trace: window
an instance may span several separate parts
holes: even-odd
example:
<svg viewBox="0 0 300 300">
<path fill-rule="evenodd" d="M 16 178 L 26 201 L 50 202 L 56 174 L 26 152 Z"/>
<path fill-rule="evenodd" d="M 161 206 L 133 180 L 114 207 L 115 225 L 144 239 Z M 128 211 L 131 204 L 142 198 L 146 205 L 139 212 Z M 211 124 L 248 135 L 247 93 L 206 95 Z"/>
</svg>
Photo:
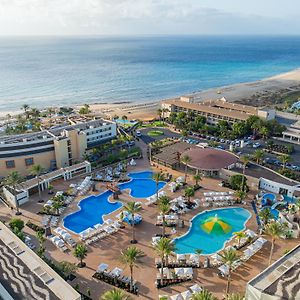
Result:
<svg viewBox="0 0 300 300">
<path fill-rule="evenodd" d="M 6 168 L 15 168 L 15 161 L 13 160 L 8 160 L 10 161 L 6 161 Z"/>
<path fill-rule="evenodd" d="M 26 158 L 25 161 L 25 165 L 27 166 L 31 166 L 35 163 L 34 162 L 33 158 Z"/>
</svg>

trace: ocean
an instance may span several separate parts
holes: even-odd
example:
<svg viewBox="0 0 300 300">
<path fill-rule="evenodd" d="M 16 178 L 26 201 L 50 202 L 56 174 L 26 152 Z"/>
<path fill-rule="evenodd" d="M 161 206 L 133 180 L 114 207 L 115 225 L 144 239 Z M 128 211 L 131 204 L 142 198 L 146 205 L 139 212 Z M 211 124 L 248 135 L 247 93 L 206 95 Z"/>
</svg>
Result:
<svg viewBox="0 0 300 300">
<path fill-rule="evenodd" d="M 300 37 L 217 37 L 192 37 L 161 36 L 157 37 L 47 37 L 0 38 L 0 108 L 1 112 L 19 110 L 24 103 L 40 108 L 50 106 L 58 106 L 87 103 L 108 103 L 128 101 L 137 102 L 148 102 L 229 84 L 253 81 L 288 71 L 300 67 Z"/>
</svg>

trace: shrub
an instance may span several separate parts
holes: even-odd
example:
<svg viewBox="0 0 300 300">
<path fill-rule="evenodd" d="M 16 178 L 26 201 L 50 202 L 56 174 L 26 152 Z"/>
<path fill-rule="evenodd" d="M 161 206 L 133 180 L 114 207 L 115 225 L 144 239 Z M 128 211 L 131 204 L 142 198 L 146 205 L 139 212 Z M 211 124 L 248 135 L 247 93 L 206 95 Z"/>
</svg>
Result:
<svg viewBox="0 0 300 300">
<path fill-rule="evenodd" d="M 10 228 L 14 231 L 17 229 L 18 231 L 22 231 L 22 230 L 24 227 L 24 221 L 18 218 L 12 218 L 9 223 Z"/>
</svg>

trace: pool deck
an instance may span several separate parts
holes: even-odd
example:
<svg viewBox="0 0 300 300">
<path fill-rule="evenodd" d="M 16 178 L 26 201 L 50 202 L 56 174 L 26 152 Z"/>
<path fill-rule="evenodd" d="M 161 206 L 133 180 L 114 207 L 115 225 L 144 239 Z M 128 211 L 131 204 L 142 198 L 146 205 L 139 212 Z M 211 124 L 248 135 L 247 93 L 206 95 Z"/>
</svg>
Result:
<svg viewBox="0 0 300 300">
<path fill-rule="evenodd" d="M 194 269 L 194 280 L 187 283 L 158 290 L 154 287 L 157 271 L 154 264 L 156 256 L 151 245 L 151 237 L 161 232 L 161 228 L 155 226 L 156 217 L 158 213 L 157 209 L 154 205 L 148 206 L 143 205 L 141 213 L 143 220 L 141 224 L 136 226 L 136 237 L 138 241 L 137 245 L 146 255 L 143 257 L 142 262 L 134 271 L 134 277 L 140 284 L 140 292 L 139 297 L 133 297 L 139 299 L 158 299 L 158 295 L 166 294 L 171 295 L 184 291 L 189 287 L 196 283 L 211 291 L 221 300 L 223 296 L 226 284 L 226 280 L 218 277 L 216 269 Z M 88 255 L 85 261 L 87 266 L 77 271 L 77 278 L 73 281 L 69 283 L 74 286 L 78 283 L 82 292 L 86 292 L 88 287 L 91 291 L 91 298 L 98 299 L 104 292 L 114 287 L 91 278 L 100 263 L 107 263 L 110 270 L 117 266 L 124 269 L 124 267 L 119 259 L 120 255 L 120 250 L 130 246 L 131 233 L 131 229 L 128 224 L 126 228 L 88 247 Z M 267 267 L 268 255 L 270 248 L 270 243 L 267 243 L 265 247 L 246 263 L 245 263 L 233 274 L 231 288 L 232 292 L 244 292 L 248 281 Z M 37 203 L 38 195 L 33 195 L 30 202 L 21 207 L 22 214 L 21 218 L 40 224 L 42 216 L 35 214 L 44 204 Z M 57 261 L 61 261 L 65 260 L 76 263 L 78 263 L 72 252 L 63 253 L 54 246 L 48 239 L 45 244 L 46 248 L 46 255 Z M 220 181 L 215 179 L 205 178 L 199 184 L 204 187 L 196 192 L 195 198 L 203 198 L 203 192 L 212 191 L 227 191 L 228 189 L 219 186 Z M 279 240 L 276 244 L 274 251 L 274 260 L 278 259 L 286 249 L 291 249 L 299 243 L 299 240 Z M 145 159 L 137 161 L 137 167 L 129 167 L 129 172 L 133 171 L 135 172 L 150 169 L 148 161 Z M 0 214 L 1 220 L 8 221 L 10 218 L 15 216 L 13 211 L 1 205 Z M 199 208 L 181 216 L 185 224 L 189 224 L 189 220 L 200 212 L 206 210 L 203 208 Z M 61 180 L 55 183 L 55 190 L 66 190 L 70 183 L 78 181 L 77 179 L 71 181 L 65 182 Z M 77 206 L 78 201 L 87 196 L 83 196 L 76 199 L 65 211 L 62 217 L 78 209 Z M 153 171 L 163 170 L 171 173 L 176 177 L 183 174 L 160 166 L 159 169 L 152 167 Z M 257 227 L 254 215 L 254 213 L 246 227 L 256 231 Z M 120 200 L 125 203 L 133 200 L 125 190 L 120 196 Z M 33 237 L 33 241 L 37 244 L 33 231 L 27 227 L 23 230 L 29 235 Z M 171 193 L 165 187 L 166 193 L 174 198 L 182 194 L 182 191 Z M 177 237 L 183 234 L 190 228 L 187 226 L 177 230 Z M 249 200 L 254 198 L 257 191 L 254 190 L 249 193 Z M 241 206 L 252 212 L 250 202 L 246 206 Z M 104 191 L 106 186 L 99 183 L 98 188 Z M 119 212 L 115 212 L 105 217 L 113 218 Z M 46 200 L 51 196 L 43 192 L 43 199 Z M 129 276 L 129 270 L 125 268 L 124 274 Z M 192 183 L 192 178 L 188 177 L 188 182 Z M 77 241 L 79 236 L 73 235 Z"/>
</svg>

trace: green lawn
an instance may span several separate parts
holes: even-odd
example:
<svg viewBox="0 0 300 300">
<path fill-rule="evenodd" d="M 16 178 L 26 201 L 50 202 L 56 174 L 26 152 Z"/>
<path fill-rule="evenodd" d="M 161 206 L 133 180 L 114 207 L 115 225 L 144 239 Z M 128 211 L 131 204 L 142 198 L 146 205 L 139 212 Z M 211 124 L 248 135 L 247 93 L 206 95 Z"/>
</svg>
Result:
<svg viewBox="0 0 300 300">
<path fill-rule="evenodd" d="M 164 134 L 162 131 L 156 130 L 152 130 L 148 132 L 147 135 L 153 137 L 160 136 Z"/>
</svg>

